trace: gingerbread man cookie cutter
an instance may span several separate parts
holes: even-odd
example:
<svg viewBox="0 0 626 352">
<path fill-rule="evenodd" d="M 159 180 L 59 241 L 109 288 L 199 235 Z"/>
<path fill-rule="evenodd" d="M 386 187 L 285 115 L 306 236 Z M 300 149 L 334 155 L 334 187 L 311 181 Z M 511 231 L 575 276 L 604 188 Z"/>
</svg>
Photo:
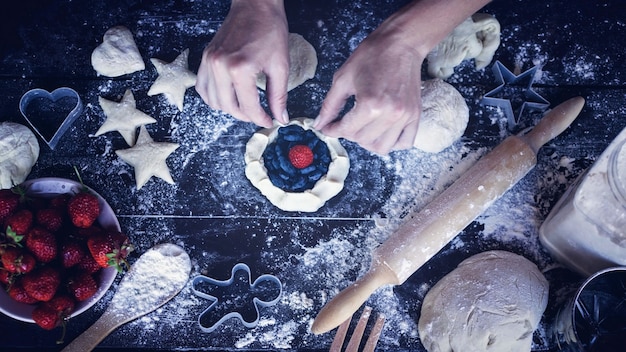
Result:
<svg viewBox="0 0 626 352">
<path fill-rule="evenodd" d="M 199 297 L 209 300 L 211 304 L 199 315 L 198 322 L 201 330 L 205 332 L 211 332 L 215 330 L 224 322 L 232 318 L 238 319 L 246 328 L 253 328 L 257 326 L 260 320 L 260 308 L 268 307 L 277 303 L 282 293 L 282 284 L 276 276 L 268 274 L 262 275 L 252 282 L 250 269 L 246 264 L 238 263 L 232 268 L 231 277 L 227 280 L 219 280 L 202 275 L 195 277 L 192 281 L 192 292 Z"/>
</svg>

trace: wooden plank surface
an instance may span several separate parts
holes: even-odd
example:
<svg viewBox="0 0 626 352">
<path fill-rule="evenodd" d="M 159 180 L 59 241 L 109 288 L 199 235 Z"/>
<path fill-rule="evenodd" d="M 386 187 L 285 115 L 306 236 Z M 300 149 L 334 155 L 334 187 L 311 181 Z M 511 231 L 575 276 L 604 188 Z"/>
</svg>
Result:
<svg viewBox="0 0 626 352">
<path fill-rule="evenodd" d="M 436 155 L 410 150 L 382 157 L 369 153 L 353 143 L 343 141 L 353 163 L 343 191 L 312 215 L 278 211 L 245 180 L 243 154 L 245 143 L 256 128 L 206 107 L 193 89 L 187 91 L 184 112 L 180 112 L 161 97 L 148 97 L 147 90 L 157 76 L 148 59 L 155 57 L 171 62 L 183 49 L 190 48 L 190 69 L 196 71 L 204 45 L 211 39 L 228 10 L 228 1 L 171 0 L 156 2 L 135 0 L 96 2 L 43 0 L 10 4 L 1 16 L 3 39 L 0 43 L 0 120 L 25 123 L 18 110 L 19 99 L 28 89 L 70 86 L 79 92 L 86 109 L 53 152 L 42 144 L 41 156 L 29 178 L 53 176 L 73 178 L 72 166 L 80 167 L 85 183 L 107 198 L 140 253 L 157 243 L 174 242 L 186 248 L 193 259 L 193 275 L 204 274 L 226 280 L 234 263 L 243 262 L 250 266 L 253 277 L 268 273 L 277 276 L 284 284 L 284 295 L 278 305 L 261 310 L 261 326 L 251 330 L 231 320 L 213 333 L 203 333 L 197 326 L 196 317 L 207 304 L 186 289 L 167 306 L 112 333 L 101 345 L 102 349 L 138 348 L 148 350 L 248 348 L 258 350 L 295 349 L 326 350 L 333 334 L 314 336 L 308 330 L 313 318 L 326 301 L 368 269 L 370 251 L 393 230 L 409 210 L 422 207 L 485 153 L 509 135 L 502 111 L 478 104 L 484 94 L 497 86 L 491 70 L 474 71 L 472 62 L 465 62 L 449 80 L 464 96 L 470 108 L 470 125 L 462 139 L 450 148 Z M 531 4 L 521 0 L 492 2 L 484 11 L 495 15 L 502 25 L 502 43 L 495 56 L 509 69 L 541 66 L 533 88 L 554 105 L 578 94 L 588 99 L 585 109 L 569 130 L 540 150 L 537 167 L 405 284 L 377 292 L 367 304 L 388 314 L 379 345 L 388 350 L 423 350 L 416 331 L 421 301 L 428 289 L 466 257 L 488 249 L 506 249 L 526 256 L 537 264 L 551 282 L 550 304 L 532 345 L 535 352 L 555 349 L 547 333 L 556 309 L 581 278 L 556 264 L 538 243 L 538 228 L 561 194 L 626 125 L 624 51 L 624 15 L 619 1 L 553 1 Z M 290 31 L 302 34 L 316 48 L 320 63 L 315 78 L 290 92 L 288 106 L 291 116 L 315 117 L 336 70 L 366 35 L 406 1 L 298 1 L 287 1 Z M 148 128 L 155 140 L 176 142 L 182 145 L 168 160 L 176 186 L 154 178 L 139 191 L 135 189 L 133 169 L 116 157 L 114 150 L 128 148 L 118 133 L 92 137 L 105 118 L 97 102 L 99 96 L 118 101 L 128 87 L 134 91 L 138 108 L 159 121 Z M 88 59 L 108 28 L 121 24 L 131 28 L 147 69 L 125 77 L 110 79 L 96 76 Z M 21 347 L 36 350 L 55 350 L 59 331 L 48 332 L 0 315 L 1 348 Z M 73 339 L 98 318 L 113 294 L 109 292 L 103 301 L 68 324 L 67 341 Z M 522 124 L 533 125 L 539 114 L 526 115 Z"/>
</svg>

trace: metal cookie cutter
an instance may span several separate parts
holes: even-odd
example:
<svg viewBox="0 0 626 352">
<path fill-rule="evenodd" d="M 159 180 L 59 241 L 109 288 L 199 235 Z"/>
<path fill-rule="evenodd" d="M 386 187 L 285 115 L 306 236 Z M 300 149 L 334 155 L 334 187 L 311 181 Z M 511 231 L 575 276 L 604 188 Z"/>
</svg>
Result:
<svg viewBox="0 0 626 352">
<path fill-rule="evenodd" d="M 500 85 L 484 95 L 481 103 L 485 105 L 490 105 L 500 107 L 507 118 L 509 130 L 513 130 L 518 124 L 525 110 L 532 110 L 544 111 L 550 106 L 549 102 L 533 90 L 532 86 L 538 66 L 535 66 L 517 76 L 510 71 L 500 62 L 496 61 L 492 67 L 496 80 Z"/>
<path fill-rule="evenodd" d="M 34 130 L 51 149 L 55 148 L 59 140 L 83 111 L 83 104 L 77 92 L 69 87 L 62 87 L 55 90 L 51 93 L 43 89 L 33 89 L 25 93 L 20 99 L 19 108 L 22 115 Z"/>
<path fill-rule="evenodd" d="M 282 284 L 278 278 L 270 274 L 261 275 L 252 283 L 250 269 L 246 264 L 240 263 L 232 267 L 231 278 L 224 281 L 218 280 L 201 275 L 196 277 L 192 281 L 192 291 L 198 296 L 213 302 L 199 315 L 198 322 L 202 331 L 211 332 L 215 330 L 225 321 L 231 318 L 238 318 L 245 327 L 252 328 L 257 326 L 260 319 L 259 308 L 273 305 L 277 303 L 282 293 Z"/>
</svg>

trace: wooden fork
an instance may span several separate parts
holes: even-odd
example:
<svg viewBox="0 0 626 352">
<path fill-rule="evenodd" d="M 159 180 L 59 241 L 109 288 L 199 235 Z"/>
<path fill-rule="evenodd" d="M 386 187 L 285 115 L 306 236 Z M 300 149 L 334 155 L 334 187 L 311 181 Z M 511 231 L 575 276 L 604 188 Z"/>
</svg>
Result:
<svg viewBox="0 0 626 352">
<path fill-rule="evenodd" d="M 372 307 L 365 306 L 349 341 L 344 351 L 347 352 L 357 352 L 368 321 L 372 311 Z M 373 352 L 376 346 L 382 330 L 385 320 L 384 314 L 378 313 L 374 326 L 371 328 L 369 336 L 362 351 L 363 352 Z M 351 318 L 349 318 L 339 326 L 330 348 L 329 352 L 340 352 L 343 346 L 345 337 L 350 324 Z"/>
</svg>

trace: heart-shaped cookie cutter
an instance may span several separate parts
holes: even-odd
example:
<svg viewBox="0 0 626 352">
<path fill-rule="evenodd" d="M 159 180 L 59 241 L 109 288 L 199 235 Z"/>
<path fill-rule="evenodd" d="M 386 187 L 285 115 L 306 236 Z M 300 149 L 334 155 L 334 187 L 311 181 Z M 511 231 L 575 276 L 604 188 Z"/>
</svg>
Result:
<svg viewBox="0 0 626 352">
<path fill-rule="evenodd" d="M 54 149 L 62 136 L 66 132 L 83 110 L 83 104 L 77 92 L 71 88 L 65 87 L 55 89 L 51 93 L 46 90 L 38 88 L 30 90 L 23 95 L 20 100 L 19 107 L 21 113 L 38 136 L 52 149 Z M 33 113 L 29 108 L 30 105 L 37 100 L 44 99 L 53 105 L 64 98 L 69 98 L 76 99 L 76 103 L 71 108 L 67 115 L 49 139 L 40 129 L 37 125 L 37 121 L 42 124 L 47 116 L 28 116 Z M 44 114 L 45 110 L 38 112 Z M 33 120 L 35 118 L 38 120 Z"/>
<path fill-rule="evenodd" d="M 234 318 L 239 319 L 244 326 L 248 328 L 253 328 L 258 325 L 260 318 L 259 308 L 272 306 L 278 302 L 282 293 L 282 285 L 280 281 L 276 276 L 268 274 L 261 275 L 252 283 L 250 269 L 246 264 L 238 263 L 232 268 L 231 277 L 227 280 L 218 280 L 206 276 L 200 275 L 196 277 L 192 280 L 192 290 L 194 294 L 202 298 L 212 301 L 209 307 L 204 310 L 199 316 L 198 321 L 201 330 L 205 332 L 211 332 L 215 330 L 224 322 L 229 319 Z M 254 319 L 251 321 L 247 321 L 238 310 L 230 310 L 214 323 L 206 324 L 202 321 L 221 303 L 228 305 L 238 305 L 225 298 L 223 303 L 220 297 L 209 292 L 212 288 L 217 290 L 228 287 L 232 287 L 237 281 L 236 276 L 239 271 L 246 272 L 250 291 L 253 297 L 252 300 L 254 307 Z M 273 299 L 273 295 L 267 299 L 258 298 L 258 291 L 263 291 L 262 285 L 269 284 L 275 287 L 267 291 L 277 291 Z"/>
</svg>

